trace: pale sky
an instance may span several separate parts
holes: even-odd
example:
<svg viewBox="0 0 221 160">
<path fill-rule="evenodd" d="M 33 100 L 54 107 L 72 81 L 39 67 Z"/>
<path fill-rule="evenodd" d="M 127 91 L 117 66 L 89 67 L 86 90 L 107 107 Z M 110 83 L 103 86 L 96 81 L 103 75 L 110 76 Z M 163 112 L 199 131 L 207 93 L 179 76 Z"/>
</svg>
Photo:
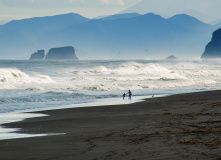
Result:
<svg viewBox="0 0 221 160">
<path fill-rule="evenodd" d="M 0 0 L 0 21 L 2 21 L 14 19 L 19 19 L 36 16 L 41 16 L 58 14 L 65 13 L 74 12 L 90 18 L 100 16 L 112 14 L 117 13 L 120 11 L 125 9 L 137 3 L 140 0 Z"/>
</svg>

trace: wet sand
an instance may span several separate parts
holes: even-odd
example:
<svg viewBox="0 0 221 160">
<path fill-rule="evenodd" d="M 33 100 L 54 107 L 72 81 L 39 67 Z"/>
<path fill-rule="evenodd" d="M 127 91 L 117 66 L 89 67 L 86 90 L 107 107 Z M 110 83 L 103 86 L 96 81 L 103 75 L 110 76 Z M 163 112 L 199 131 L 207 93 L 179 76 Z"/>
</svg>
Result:
<svg viewBox="0 0 221 160">
<path fill-rule="evenodd" d="M 22 133 L 67 133 L 64 135 L 60 135 L 0 141 L 0 160 L 221 160 L 221 91 L 204 92 L 176 95 L 160 98 L 148 99 L 143 102 L 127 105 L 106 106 L 45 111 L 39 113 L 49 114 L 51 116 L 30 119 L 20 122 L 13 123 L 5 125 L 8 127 L 22 128 Z"/>
</svg>

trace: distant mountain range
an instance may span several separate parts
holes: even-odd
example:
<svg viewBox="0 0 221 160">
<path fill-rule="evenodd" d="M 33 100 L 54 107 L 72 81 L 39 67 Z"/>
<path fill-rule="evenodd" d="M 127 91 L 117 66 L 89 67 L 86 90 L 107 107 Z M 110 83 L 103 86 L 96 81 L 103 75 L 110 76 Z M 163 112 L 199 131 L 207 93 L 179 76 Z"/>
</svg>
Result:
<svg viewBox="0 0 221 160">
<path fill-rule="evenodd" d="M 153 12 L 167 17 L 178 13 L 182 13 L 190 15 L 198 18 L 206 22 L 214 22 L 221 21 L 220 13 L 220 9 L 221 1 L 219 0 L 203 0 L 203 4 L 201 0 L 188 0 L 190 1 L 184 0 L 140 0 L 139 2 L 123 11 L 120 13 L 129 13 L 134 12 L 142 14 L 144 14 L 148 12 Z"/>
<path fill-rule="evenodd" d="M 125 13 L 123 14 L 118 14 L 106 16 L 102 18 L 98 18 L 104 20 L 111 20 L 122 19 L 125 18 L 123 19 L 128 18 L 133 18 L 139 16 L 141 16 L 141 14 L 135 13 Z"/>
<path fill-rule="evenodd" d="M 97 59 L 118 58 L 116 59 L 130 58 L 134 59 L 141 58 L 161 58 L 162 56 L 166 57 L 172 54 L 178 57 L 199 57 L 203 51 L 205 46 L 211 37 L 211 33 L 219 26 L 214 26 L 204 23 L 193 17 L 184 14 L 176 15 L 167 19 L 152 13 L 142 15 L 135 13 L 118 14 L 97 19 L 90 19 L 83 17 L 78 14 L 71 13 L 60 15 L 34 18 L 12 21 L 4 25 L 0 25 L 0 58 L 19 59 L 27 59 L 33 51 L 43 48 L 52 48 L 56 46 L 73 46 L 76 48 L 76 52 L 81 59 Z"/>
</svg>

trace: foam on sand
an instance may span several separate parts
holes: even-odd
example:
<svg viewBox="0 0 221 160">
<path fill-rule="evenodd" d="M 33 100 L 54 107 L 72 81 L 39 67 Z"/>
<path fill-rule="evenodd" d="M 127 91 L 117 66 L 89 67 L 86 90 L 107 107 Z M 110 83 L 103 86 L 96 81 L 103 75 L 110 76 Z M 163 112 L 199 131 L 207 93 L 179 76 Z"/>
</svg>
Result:
<svg viewBox="0 0 221 160">
<path fill-rule="evenodd" d="M 123 101 L 123 100 L 118 98 L 114 98 L 102 99 L 96 102 L 87 103 L 71 105 L 63 106 L 51 108 L 37 109 L 27 110 L 23 112 L 19 112 L 3 113 L 0 114 L 0 140 L 14 139 L 23 138 L 37 137 L 46 136 L 63 135 L 66 133 L 57 133 L 33 134 L 29 134 L 17 133 L 22 130 L 18 128 L 6 128 L 2 126 L 3 124 L 15 122 L 22 121 L 29 118 L 34 118 L 48 116 L 48 115 L 36 113 L 27 113 L 30 112 L 48 110 L 56 109 L 73 108 L 86 107 L 103 106 L 114 105 L 125 104 L 129 104 L 139 102 L 146 98 L 150 98 L 150 96 L 143 96 L 139 97 L 133 97 L 133 99 L 131 100 L 127 99 Z"/>
<path fill-rule="evenodd" d="M 19 113 L 13 112 L 15 113 L 1 113 L 0 116 L 0 140 L 12 139 L 23 138 L 34 137 L 45 136 L 48 134 L 29 134 L 15 133 L 21 130 L 18 128 L 6 128 L 2 126 L 3 124 L 10 123 L 14 122 L 21 121 L 28 118 L 33 118 L 46 116 L 48 115 L 41 114 L 23 113 Z"/>
</svg>

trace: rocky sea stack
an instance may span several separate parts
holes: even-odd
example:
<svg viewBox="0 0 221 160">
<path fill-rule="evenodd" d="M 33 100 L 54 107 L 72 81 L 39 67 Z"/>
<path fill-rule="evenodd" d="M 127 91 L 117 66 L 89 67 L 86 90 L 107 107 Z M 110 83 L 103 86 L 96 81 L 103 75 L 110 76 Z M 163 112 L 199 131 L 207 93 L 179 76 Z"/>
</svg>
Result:
<svg viewBox="0 0 221 160">
<path fill-rule="evenodd" d="M 67 47 L 53 48 L 49 50 L 49 51 L 45 59 L 48 60 L 76 60 L 78 59 L 76 55 L 75 56 L 75 51 L 74 47 L 69 46 Z"/>
<path fill-rule="evenodd" d="M 166 60 L 173 61 L 178 59 L 176 56 L 172 55 L 168 57 L 167 56 Z"/>
<path fill-rule="evenodd" d="M 71 46 L 67 46 L 65 47 L 51 48 L 47 54 L 48 55 L 45 55 L 45 51 L 44 50 L 40 50 L 31 55 L 30 60 L 78 60 L 78 58 L 75 53 L 75 48 Z"/>
<path fill-rule="evenodd" d="M 37 52 L 33 53 L 29 59 L 30 60 L 43 60 L 45 56 L 45 50 L 38 50 Z"/>
<path fill-rule="evenodd" d="M 216 30 L 213 34 L 212 39 L 209 43 L 208 43 L 204 52 L 202 56 L 203 59 L 210 58 L 221 58 L 221 29 Z"/>
</svg>

